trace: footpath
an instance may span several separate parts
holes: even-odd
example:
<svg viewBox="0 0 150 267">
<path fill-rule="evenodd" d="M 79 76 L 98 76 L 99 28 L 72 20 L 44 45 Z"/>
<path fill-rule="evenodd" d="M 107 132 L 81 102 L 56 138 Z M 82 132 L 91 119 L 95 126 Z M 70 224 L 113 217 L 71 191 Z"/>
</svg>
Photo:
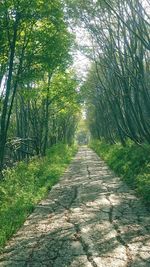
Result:
<svg viewBox="0 0 150 267">
<path fill-rule="evenodd" d="M 140 199 L 135 196 L 133 191 L 124 184 L 121 179 L 113 174 L 102 160 L 90 149 L 86 147 L 81 147 L 78 152 L 72 163 L 60 180 L 58 184 L 53 187 L 47 198 L 39 203 L 32 214 L 28 217 L 24 224 L 8 243 L 0 257 L 0 267 L 150 267 L 150 215 L 143 205 Z"/>
</svg>

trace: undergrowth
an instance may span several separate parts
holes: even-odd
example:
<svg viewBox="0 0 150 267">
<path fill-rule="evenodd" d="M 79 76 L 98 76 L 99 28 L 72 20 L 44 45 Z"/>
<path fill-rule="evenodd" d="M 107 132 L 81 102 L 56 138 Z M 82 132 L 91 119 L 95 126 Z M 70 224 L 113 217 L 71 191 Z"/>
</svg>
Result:
<svg viewBox="0 0 150 267">
<path fill-rule="evenodd" d="M 145 203 L 145 204 L 150 205 L 150 145 L 145 145 L 139 146 L 128 140 L 125 147 L 119 143 L 112 145 L 106 143 L 102 141 L 95 140 L 91 142 L 90 147 L 100 156 L 105 160 L 110 167 L 117 175 L 121 176 L 126 183 L 130 186 L 135 189 L 139 196 L 141 196 Z"/>
<path fill-rule="evenodd" d="M 45 197 L 52 186 L 56 183 L 75 154 L 78 149 L 74 146 L 70 147 L 64 144 L 60 144 L 53 147 L 47 151 L 47 155 L 43 158 L 37 158 L 39 157 L 32 158 L 28 164 L 24 162 L 19 162 L 14 168 L 8 169 L 4 171 L 4 180 L 0 182 L 0 251 L 6 242 L 17 230 L 23 223 L 28 215 L 32 212 L 35 206 L 41 199 Z"/>
</svg>

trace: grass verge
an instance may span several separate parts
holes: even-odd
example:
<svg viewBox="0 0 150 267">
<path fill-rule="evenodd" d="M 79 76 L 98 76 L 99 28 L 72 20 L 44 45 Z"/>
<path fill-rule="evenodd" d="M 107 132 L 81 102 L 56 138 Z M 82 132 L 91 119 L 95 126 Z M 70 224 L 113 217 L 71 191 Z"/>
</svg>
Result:
<svg viewBox="0 0 150 267">
<path fill-rule="evenodd" d="M 120 143 L 113 145 L 108 144 L 102 141 L 95 140 L 91 142 L 90 147 L 100 156 L 104 159 L 112 170 L 118 175 L 123 178 L 124 181 L 134 189 L 143 200 L 148 207 L 150 204 L 150 145 L 139 146 L 135 144 L 130 141 L 129 140 L 124 148 Z"/>
<path fill-rule="evenodd" d="M 0 182 L 0 252 L 4 246 L 6 242 L 18 229 L 22 225 L 26 218 L 33 210 L 35 206 L 42 198 L 46 197 L 47 193 L 51 188 L 59 179 L 75 154 L 78 148 L 74 146 L 69 146 L 62 144 L 60 144 L 53 147 L 47 151 L 46 157 L 42 158 L 36 157 L 30 160 L 28 164 L 24 162 L 19 162 L 14 168 L 5 170 L 4 175 L 4 180 Z"/>
</svg>

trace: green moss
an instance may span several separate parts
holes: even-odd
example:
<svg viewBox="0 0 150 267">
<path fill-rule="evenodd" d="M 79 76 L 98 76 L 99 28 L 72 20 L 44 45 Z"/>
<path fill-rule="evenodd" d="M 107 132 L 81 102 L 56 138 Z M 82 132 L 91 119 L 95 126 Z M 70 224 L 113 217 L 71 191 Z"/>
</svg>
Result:
<svg viewBox="0 0 150 267">
<path fill-rule="evenodd" d="M 46 157 L 42 158 L 35 157 L 30 160 L 29 164 L 23 162 L 19 162 L 14 168 L 5 170 L 4 173 L 4 180 L 0 184 L 0 249 L 2 249 L 7 240 L 12 236 L 23 223 L 27 216 L 33 211 L 34 207 L 40 200 L 46 196 L 48 192 L 54 184 L 58 181 L 60 176 L 62 175 L 70 161 L 77 151 L 77 147 L 73 146 L 69 146 L 62 144 L 60 144 L 53 147 L 47 151 Z"/>
<path fill-rule="evenodd" d="M 105 160 L 110 167 L 116 174 L 120 176 L 126 181 L 128 185 L 135 189 L 139 196 L 141 196 L 146 204 L 150 205 L 150 147 L 149 145 L 145 145 L 141 146 L 135 144 L 130 141 L 129 140 L 124 148 L 120 143 L 113 145 L 107 144 L 104 142 L 102 142 L 95 140 L 91 142 L 90 147 L 100 156 Z"/>
</svg>

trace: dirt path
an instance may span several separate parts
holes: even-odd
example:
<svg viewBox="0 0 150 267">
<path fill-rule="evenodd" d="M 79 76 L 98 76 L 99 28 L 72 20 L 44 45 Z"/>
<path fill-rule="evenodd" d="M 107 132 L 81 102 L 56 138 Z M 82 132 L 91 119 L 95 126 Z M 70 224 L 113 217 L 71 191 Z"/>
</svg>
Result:
<svg viewBox="0 0 150 267">
<path fill-rule="evenodd" d="M 134 195 L 132 191 L 115 176 L 113 174 L 94 152 L 87 148 L 81 148 L 70 167 L 60 181 L 60 183 L 54 186 L 48 197 L 37 206 L 35 210 L 27 220 L 23 226 L 7 245 L 3 254 L 0 258 L 0 266 L 37 267 L 115 267 L 150 267 L 150 218 L 148 213 L 142 205 L 140 201 Z"/>
</svg>

